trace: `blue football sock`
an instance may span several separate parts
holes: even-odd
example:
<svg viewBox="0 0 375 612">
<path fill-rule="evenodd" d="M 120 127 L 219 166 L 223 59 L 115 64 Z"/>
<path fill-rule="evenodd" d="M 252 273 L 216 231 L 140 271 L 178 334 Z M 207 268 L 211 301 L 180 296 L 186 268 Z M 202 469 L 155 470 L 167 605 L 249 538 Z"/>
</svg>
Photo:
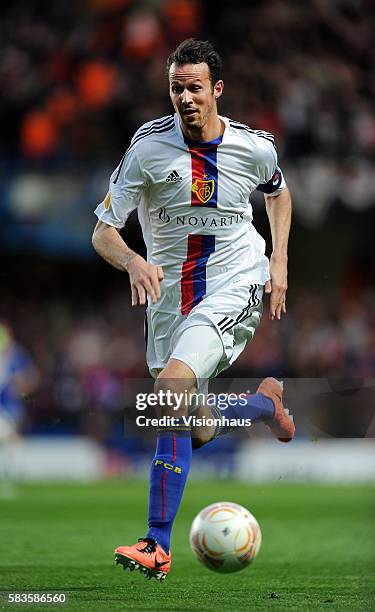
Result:
<svg viewBox="0 0 375 612">
<path fill-rule="evenodd" d="M 181 424 L 180 428 L 158 430 L 156 452 L 151 466 L 150 481 L 148 527 L 147 537 L 155 539 L 167 554 L 170 547 L 170 539 L 173 523 L 179 507 L 190 467 L 192 456 L 191 430 Z"/>
<path fill-rule="evenodd" d="M 235 401 L 231 400 L 231 406 L 227 400 L 221 407 L 219 401 L 214 405 L 209 406 L 214 419 L 222 419 L 224 416 L 226 420 L 237 419 L 249 419 L 253 422 L 258 421 L 264 421 L 273 418 L 275 409 L 272 400 L 261 393 L 239 397 Z M 216 426 L 214 438 L 233 431 L 235 427 L 226 425 L 223 419 L 224 424 Z"/>
</svg>

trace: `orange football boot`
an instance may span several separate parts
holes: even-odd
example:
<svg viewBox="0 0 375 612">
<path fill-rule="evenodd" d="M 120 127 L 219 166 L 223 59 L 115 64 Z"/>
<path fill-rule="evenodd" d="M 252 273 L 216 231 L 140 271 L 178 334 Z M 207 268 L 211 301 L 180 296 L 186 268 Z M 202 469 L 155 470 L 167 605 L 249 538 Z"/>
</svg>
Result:
<svg viewBox="0 0 375 612">
<path fill-rule="evenodd" d="M 169 572 L 171 564 L 171 553 L 166 554 L 153 538 L 140 538 L 137 544 L 130 546 L 120 546 L 114 550 L 116 564 L 121 564 L 125 571 L 128 566 L 131 571 L 138 570 L 142 573 L 150 580 L 153 576 L 158 580 L 164 580 Z"/>
<path fill-rule="evenodd" d="M 264 379 L 258 387 L 257 392 L 261 393 L 270 399 L 271 399 L 275 407 L 275 412 L 273 418 L 264 422 L 269 428 L 275 437 L 282 442 L 289 442 L 294 438 L 295 432 L 295 428 L 293 418 L 289 413 L 282 403 L 283 383 L 271 377 L 269 377 Z"/>
</svg>

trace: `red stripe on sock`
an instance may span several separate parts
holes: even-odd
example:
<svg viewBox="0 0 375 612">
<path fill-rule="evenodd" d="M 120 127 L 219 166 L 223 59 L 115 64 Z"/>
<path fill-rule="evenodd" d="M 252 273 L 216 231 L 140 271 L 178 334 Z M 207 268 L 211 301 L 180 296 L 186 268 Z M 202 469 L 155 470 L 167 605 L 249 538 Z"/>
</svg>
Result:
<svg viewBox="0 0 375 612">
<path fill-rule="evenodd" d="M 165 472 L 163 476 L 161 485 L 162 499 L 162 519 L 165 519 L 166 507 L 166 503 L 165 486 L 165 482 L 167 477 L 168 471 L 165 471 Z"/>
</svg>

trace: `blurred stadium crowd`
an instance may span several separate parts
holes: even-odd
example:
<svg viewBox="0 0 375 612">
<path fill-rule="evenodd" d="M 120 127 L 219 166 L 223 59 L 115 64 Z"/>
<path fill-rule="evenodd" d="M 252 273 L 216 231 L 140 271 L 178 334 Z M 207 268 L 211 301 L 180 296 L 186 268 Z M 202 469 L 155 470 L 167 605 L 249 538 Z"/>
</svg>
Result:
<svg viewBox="0 0 375 612">
<path fill-rule="evenodd" d="M 375 370 L 375 307 L 373 231 L 375 195 L 375 57 L 373 46 L 375 30 L 375 4 L 369 0 L 282 0 L 220 3 L 209 0 L 85 0 L 69 3 L 58 0 L 15 1 L 3 9 L 0 30 L 0 99 L 2 182 L 0 189 L 0 246 L 4 294 L 0 306 L 0 316 L 32 359 L 41 380 L 27 409 L 29 430 L 44 423 L 72 422 L 76 426 L 83 414 L 94 412 L 121 413 L 127 378 L 147 376 L 142 339 L 143 311 L 130 309 L 126 281 L 94 259 L 89 242 L 94 220 L 92 210 L 105 193 L 107 176 L 121 157 L 134 131 L 145 121 L 170 113 L 164 63 L 172 47 L 188 36 L 212 39 L 223 56 L 226 91 L 219 111 L 249 125 L 275 133 L 279 154 L 293 193 L 296 213 L 291 252 L 291 286 L 287 318 L 279 324 L 270 324 L 266 315 L 253 343 L 230 371 L 231 376 L 372 377 Z M 49 261 L 49 274 L 39 276 L 39 258 L 44 258 L 59 241 L 59 256 Z M 10 331 L 0 346 L 1 372 L 14 347 Z M 83 271 L 71 257 L 90 261 Z M 309 242 L 297 237 L 304 230 Z M 361 218 L 359 237 L 354 227 Z M 323 275 L 327 264 L 330 280 Z M 52 215 L 59 228 L 50 225 Z M 104 276 L 106 291 L 100 291 Z"/>
<path fill-rule="evenodd" d="M 228 93 L 223 99 L 222 112 L 253 126 L 275 133 L 284 158 L 293 160 L 312 153 L 347 160 L 352 156 L 370 158 L 375 154 L 374 79 L 375 62 L 373 50 L 374 4 L 366 0 L 313 0 L 309 3 L 287 0 L 217 3 L 207 0 L 83 0 L 70 4 L 59 0 L 26 2 L 18 0 L 4 8 L 1 25 L 0 77 L 2 84 L 1 122 L 4 127 L 1 150 L 7 157 L 10 150 L 25 159 L 87 159 L 108 157 L 114 163 L 139 125 L 153 117 L 166 114 L 168 105 L 165 77 L 165 60 L 174 45 L 189 35 L 214 38 L 224 58 L 224 75 Z"/>
</svg>

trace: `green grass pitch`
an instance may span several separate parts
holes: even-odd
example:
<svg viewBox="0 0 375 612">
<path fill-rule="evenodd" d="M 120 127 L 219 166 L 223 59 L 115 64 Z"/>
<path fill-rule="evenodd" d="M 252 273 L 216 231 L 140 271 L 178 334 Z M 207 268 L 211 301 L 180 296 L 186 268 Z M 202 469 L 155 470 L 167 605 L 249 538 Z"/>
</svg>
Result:
<svg viewBox="0 0 375 612">
<path fill-rule="evenodd" d="M 92 484 L 15 484 L 16 498 L 0 501 L 0 590 L 5 591 L 65 591 L 69 593 L 69 603 L 65 606 L 38 606 L 18 605 L 17 609 L 30 608 L 45 610 L 149 610 L 166 612 L 172 610 L 211 610 L 215 612 L 241 610 L 350 610 L 366 611 L 374 609 L 375 524 L 375 488 L 371 486 L 321 486 L 309 484 L 247 484 L 231 481 L 189 481 L 174 529 L 172 542 L 173 562 L 171 573 L 163 583 L 147 580 L 138 572 L 131 573 L 114 564 L 112 551 L 117 545 L 130 544 L 145 533 L 147 506 L 147 483 L 142 481 L 109 481 Z M 222 575 L 211 572 L 196 561 L 189 549 L 188 534 L 191 522 L 197 512 L 213 501 L 234 501 L 248 507 L 258 519 L 262 527 L 263 543 L 259 556 L 253 564 L 237 574 Z M 2 609 L 16 608 L 0 603 Z"/>
</svg>

